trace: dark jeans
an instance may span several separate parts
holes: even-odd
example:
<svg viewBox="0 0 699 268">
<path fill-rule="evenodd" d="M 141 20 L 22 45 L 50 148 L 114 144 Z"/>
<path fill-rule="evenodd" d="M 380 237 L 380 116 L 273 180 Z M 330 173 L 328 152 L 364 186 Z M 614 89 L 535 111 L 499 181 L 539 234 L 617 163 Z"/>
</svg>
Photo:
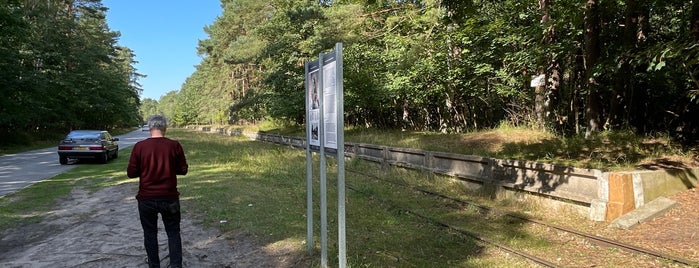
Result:
<svg viewBox="0 0 699 268">
<path fill-rule="evenodd" d="M 158 243 L 158 225 L 157 227 L 158 214 L 161 214 L 164 227 L 168 237 L 168 244 L 170 263 L 170 267 L 182 267 L 182 249 L 180 231 L 180 225 L 181 217 L 179 200 L 162 200 L 155 199 L 151 200 L 143 200 L 138 202 L 139 215 L 144 234 L 144 244 L 147 254 L 149 263 L 149 267 L 160 267 L 160 263 Z"/>
</svg>

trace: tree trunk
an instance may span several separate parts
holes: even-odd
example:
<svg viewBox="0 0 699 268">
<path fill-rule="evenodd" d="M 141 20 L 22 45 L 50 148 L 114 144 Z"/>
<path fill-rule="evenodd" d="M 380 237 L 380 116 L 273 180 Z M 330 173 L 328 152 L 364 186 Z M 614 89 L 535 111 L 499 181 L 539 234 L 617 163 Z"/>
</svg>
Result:
<svg viewBox="0 0 699 268">
<path fill-rule="evenodd" d="M 692 1 L 692 5 L 690 27 L 690 32 L 692 40 L 696 42 L 699 42 L 699 1 Z"/>
<path fill-rule="evenodd" d="M 591 134 L 600 130 L 600 116 L 601 112 L 600 87 L 599 83 L 594 75 L 595 69 L 600 57 L 600 48 L 599 39 L 601 28 L 599 14 L 599 0 L 588 0 L 586 4 L 585 11 L 584 27 L 585 33 L 584 39 L 585 39 L 584 63 L 585 71 L 586 84 L 588 92 L 587 99 L 585 106 L 586 130 L 586 138 L 590 137 Z"/>
<path fill-rule="evenodd" d="M 537 102 L 535 108 L 537 115 L 537 119 L 541 127 L 550 126 L 557 121 L 555 117 L 555 109 L 558 98 L 558 94 L 560 85 L 560 65 L 553 51 L 549 51 L 544 59 L 544 74 L 545 76 L 543 88 L 537 87 Z M 551 19 L 551 10 L 552 0 L 539 0 L 539 6 L 542 13 L 542 18 L 541 20 L 542 28 L 546 29 L 545 43 L 545 47 L 549 48 L 558 41 L 555 29 L 550 23 Z"/>
<path fill-rule="evenodd" d="M 690 26 L 689 33 L 690 31 L 690 36 L 691 40 L 695 43 L 699 43 L 699 1 L 693 1 L 691 9 Z M 695 64 L 688 67 L 688 70 L 691 81 L 692 80 L 695 87 L 699 87 L 699 79 L 697 79 L 697 73 L 699 73 L 699 67 Z M 694 96 L 698 96 L 699 93 L 694 90 Z M 692 94 L 692 90 L 690 90 L 690 94 Z"/>
<path fill-rule="evenodd" d="M 630 118 L 630 112 L 632 105 L 634 89 L 634 74 L 642 70 L 634 70 L 630 63 L 633 54 L 640 44 L 645 41 L 648 29 L 648 7 L 645 0 L 626 0 L 625 20 L 622 43 L 622 52 L 619 73 L 615 79 L 613 98 L 610 98 L 610 113 L 605 124 L 606 127 L 614 128 L 623 125 L 628 125 Z"/>
<path fill-rule="evenodd" d="M 543 84 L 541 83 L 534 85 L 534 104 L 535 122 L 534 127 L 539 128 L 545 128 L 545 116 L 547 108 L 546 105 L 546 97 L 548 93 L 546 80 L 548 80 L 547 71 L 545 66 L 539 66 L 536 74 L 537 76 L 541 73 L 543 68 L 544 75 Z M 541 27 L 545 29 L 550 19 L 549 9 L 548 8 L 550 0 L 538 0 L 539 6 L 542 16 L 540 23 L 541 23 Z M 548 32 L 545 37 L 545 43 L 544 45 L 546 48 L 549 43 Z M 548 61 L 548 56 L 544 56 L 544 61 L 543 65 L 546 65 Z"/>
<path fill-rule="evenodd" d="M 403 101 L 402 108 L 402 116 L 401 120 L 402 130 L 407 130 L 411 128 L 410 119 L 410 111 L 409 113 L 410 107 L 410 102 L 406 97 Z"/>
</svg>

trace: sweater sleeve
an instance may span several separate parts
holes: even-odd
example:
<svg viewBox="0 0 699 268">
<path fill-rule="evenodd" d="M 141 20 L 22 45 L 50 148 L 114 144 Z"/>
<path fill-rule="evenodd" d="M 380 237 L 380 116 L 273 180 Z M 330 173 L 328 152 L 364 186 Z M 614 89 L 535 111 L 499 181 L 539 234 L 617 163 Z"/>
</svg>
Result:
<svg viewBox="0 0 699 268">
<path fill-rule="evenodd" d="M 129 162 L 127 168 L 127 177 L 131 178 L 135 178 L 140 176 L 141 171 L 140 164 L 140 148 L 139 143 L 135 144 L 130 156 Z"/>
<path fill-rule="evenodd" d="M 176 174 L 179 175 L 186 175 L 188 172 L 188 164 L 185 156 L 184 151 L 180 143 L 178 141 L 177 146 L 177 152 L 178 158 L 177 169 Z"/>
</svg>

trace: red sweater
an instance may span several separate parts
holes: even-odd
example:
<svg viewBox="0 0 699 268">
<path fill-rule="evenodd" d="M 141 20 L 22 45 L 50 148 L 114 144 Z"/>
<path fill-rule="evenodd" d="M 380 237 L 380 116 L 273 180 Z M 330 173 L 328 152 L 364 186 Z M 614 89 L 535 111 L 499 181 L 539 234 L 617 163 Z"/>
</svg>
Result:
<svg viewBox="0 0 699 268">
<path fill-rule="evenodd" d="M 178 141 L 163 137 L 149 138 L 135 144 L 132 151 L 127 169 L 127 176 L 130 178 L 140 177 L 139 184 L 139 190 L 136 196 L 136 200 L 155 199 L 175 199 L 179 198 L 179 193 L 177 190 L 177 175 L 186 175 L 188 171 L 188 166 L 182 146 Z"/>
</svg>

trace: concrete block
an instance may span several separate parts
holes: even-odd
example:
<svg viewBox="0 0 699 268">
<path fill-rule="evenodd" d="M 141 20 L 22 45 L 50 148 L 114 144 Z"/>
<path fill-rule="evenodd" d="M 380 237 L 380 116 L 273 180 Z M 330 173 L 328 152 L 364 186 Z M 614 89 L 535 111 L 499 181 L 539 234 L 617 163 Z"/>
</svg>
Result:
<svg viewBox="0 0 699 268">
<path fill-rule="evenodd" d="M 606 218 L 607 200 L 596 199 L 591 201 L 590 208 L 590 214 L 589 216 L 591 220 L 596 221 L 605 221 Z"/>
<path fill-rule="evenodd" d="M 632 174 L 624 173 L 609 173 L 609 202 L 607 205 L 606 220 L 611 221 L 635 209 L 635 207 Z"/>
<path fill-rule="evenodd" d="M 613 227 L 623 229 L 629 229 L 639 223 L 646 221 L 663 214 L 668 210 L 676 206 L 677 206 L 677 202 L 673 200 L 664 197 L 660 197 L 652 201 L 639 208 L 628 213 L 614 220 L 610 226 Z"/>
</svg>

